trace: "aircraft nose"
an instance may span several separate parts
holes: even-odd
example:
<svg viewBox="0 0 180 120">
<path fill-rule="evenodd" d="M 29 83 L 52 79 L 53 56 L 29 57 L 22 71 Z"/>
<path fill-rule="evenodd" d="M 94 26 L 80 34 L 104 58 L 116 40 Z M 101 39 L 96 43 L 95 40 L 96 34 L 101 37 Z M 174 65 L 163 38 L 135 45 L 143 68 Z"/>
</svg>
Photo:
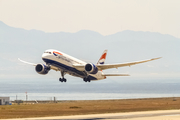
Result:
<svg viewBox="0 0 180 120">
<path fill-rule="evenodd" d="M 45 54 L 44 52 L 42 55 L 42 58 L 46 58 L 47 56 L 46 52 Z"/>
</svg>

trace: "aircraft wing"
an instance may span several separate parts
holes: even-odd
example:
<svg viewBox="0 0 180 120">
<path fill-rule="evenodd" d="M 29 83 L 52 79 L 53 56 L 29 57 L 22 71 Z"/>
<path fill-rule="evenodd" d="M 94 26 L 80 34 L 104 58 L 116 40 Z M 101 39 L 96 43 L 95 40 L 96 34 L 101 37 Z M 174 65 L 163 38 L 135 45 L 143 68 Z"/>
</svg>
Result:
<svg viewBox="0 0 180 120">
<path fill-rule="evenodd" d="M 156 58 L 145 60 L 133 62 L 124 63 L 116 64 L 101 64 L 103 65 L 100 64 L 96 65 L 98 68 L 98 70 L 103 70 L 112 68 L 116 68 L 121 67 L 134 65 L 147 62 L 159 59 L 162 57 L 158 57 L 160 58 Z"/>
<path fill-rule="evenodd" d="M 18 60 L 24 63 L 29 64 L 35 66 L 38 64 L 32 63 L 31 63 L 24 61 L 19 58 L 18 59 Z"/>
<path fill-rule="evenodd" d="M 83 71 L 85 70 L 85 65 L 77 64 L 73 64 L 72 66 L 78 70 Z"/>
<path fill-rule="evenodd" d="M 98 70 L 103 70 L 108 69 L 121 67 L 130 66 L 138 64 L 147 62 L 159 59 L 162 57 L 158 57 L 160 58 L 156 58 L 145 60 L 139 61 L 124 63 L 110 64 L 99 64 L 95 65 L 98 67 Z M 75 64 L 71 65 L 78 70 L 83 71 L 84 71 L 84 69 L 85 65 Z"/>
<path fill-rule="evenodd" d="M 31 65 L 36 66 L 37 64 L 24 61 L 19 58 L 18 59 L 18 60 L 24 63 Z M 56 71 L 60 71 L 59 70 L 57 67 L 53 66 L 50 65 L 50 68 Z"/>
</svg>

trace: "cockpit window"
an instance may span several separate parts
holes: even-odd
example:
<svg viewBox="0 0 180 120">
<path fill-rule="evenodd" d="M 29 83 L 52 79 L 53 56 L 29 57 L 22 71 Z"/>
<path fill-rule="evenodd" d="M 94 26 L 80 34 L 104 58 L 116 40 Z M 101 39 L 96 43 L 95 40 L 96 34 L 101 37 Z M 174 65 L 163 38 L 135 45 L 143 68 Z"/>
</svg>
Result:
<svg viewBox="0 0 180 120">
<path fill-rule="evenodd" d="M 43 53 L 47 53 L 51 54 L 51 52 L 46 51 Z"/>
</svg>

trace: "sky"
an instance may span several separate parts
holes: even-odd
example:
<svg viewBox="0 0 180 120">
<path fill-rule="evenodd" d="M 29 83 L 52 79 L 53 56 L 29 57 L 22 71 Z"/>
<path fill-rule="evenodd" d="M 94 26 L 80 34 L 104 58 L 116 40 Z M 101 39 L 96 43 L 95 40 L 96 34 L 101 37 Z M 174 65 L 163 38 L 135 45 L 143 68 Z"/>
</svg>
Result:
<svg viewBox="0 0 180 120">
<path fill-rule="evenodd" d="M 19 28 L 23 28 L 27 30 L 35 29 L 37 30 L 41 30 L 45 32 L 69 32 L 73 33 L 77 32 L 81 30 L 90 30 L 98 32 L 104 36 L 114 34 L 125 30 L 142 31 L 158 32 L 164 34 L 169 34 L 176 37 L 180 38 L 180 6 L 180 0 L 0 0 L 0 21 L 1 21 L 10 26 Z"/>
</svg>

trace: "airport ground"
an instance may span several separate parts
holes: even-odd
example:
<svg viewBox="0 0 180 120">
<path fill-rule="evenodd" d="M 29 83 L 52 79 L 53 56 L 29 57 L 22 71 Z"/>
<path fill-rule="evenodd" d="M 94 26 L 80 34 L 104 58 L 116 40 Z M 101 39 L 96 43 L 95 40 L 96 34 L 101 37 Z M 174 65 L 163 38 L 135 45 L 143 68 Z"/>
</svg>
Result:
<svg viewBox="0 0 180 120">
<path fill-rule="evenodd" d="M 80 115 L 96 114 L 119 113 L 135 112 L 146 111 L 167 110 L 179 110 L 180 108 L 180 98 L 178 97 L 176 98 L 155 98 L 139 99 L 135 99 L 105 100 L 89 100 L 69 101 L 57 101 L 57 103 L 50 102 L 40 101 L 37 103 L 33 103 L 33 101 L 28 101 L 28 103 L 24 103 L 19 105 L 17 104 L 0 106 L 0 119 L 21 118 L 29 118 L 42 117 L 59 116 Z"/>
</svg>

